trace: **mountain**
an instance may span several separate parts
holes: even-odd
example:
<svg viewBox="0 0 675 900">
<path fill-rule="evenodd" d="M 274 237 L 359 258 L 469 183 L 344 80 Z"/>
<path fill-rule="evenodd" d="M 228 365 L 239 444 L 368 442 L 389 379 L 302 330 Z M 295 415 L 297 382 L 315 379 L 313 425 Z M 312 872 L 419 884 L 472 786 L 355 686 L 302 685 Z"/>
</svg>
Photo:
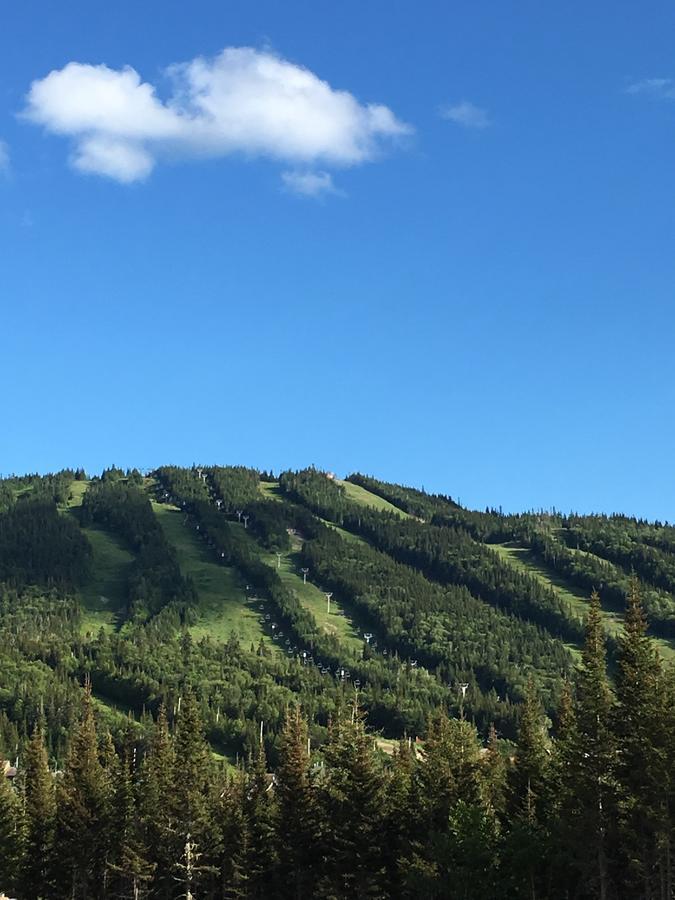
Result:
<svg viewBox="0 0 675 900">
<path fill-rule="evenodd" d="M 655 644 L 669 661 L 675 644 L 675 527 L 620 516 L 484 512 L 465 510 L 451 499 L 354 473 L 345 480 L 313 469 L 271 475 L 240 467 L 205 466 L 188 469 L 166 466 L 145 475 L 112 468 L 91 479 L 81 471 L 8 478 L 0 482 L 0 579 L 3 595 L 2 630 L 21 637 L 3 644 L 2 697 L 11 697 L 22 683 L 37 686 L 22 697 L 21 715 L 3 705 L 4 743 L 29 727 L 48 697 L 69 695 L 90 675 L 97 704 L 112 725 L 130 716 L 139 723 L 163 703 L 171 709 L 186 677 L 199 686 L 212 745 L 230 759 L 247 754 L 261 718 L 276 732 L 290 698 L 309 703 L 318 740 L 340 696 L 356 692 L 370 724 L 390 738 L 423 733 L 430 711 L 463 707 L 484 732 L 492 722 L 508 737 L 515 737 L 516 710 L 532 674 L 549 709 L 555 706 L 562 681 L 578 659 L 589 595 L 597 589 L 612 650 L 622 623 L 632 575 L 637 576 Z M 56 754 L 72 714 L 71 707 L 49 702 L 48 730 Z M 260 680 L 270 684 L 261 698 Z"/>
<path fill-rule="evenodd" d="M 5 478 L 0 487 L 0 886 L 22 897 L 485 897 L 670 897 L 670 844 L 674 774 L 675 527 L 623 516 L 471 511 L 449 498 L 355 473 L 344 480 L 312 468 L 275 475 L 239 466 L 161 467 L 147 473 L 111 468 L 92 478 L 81 470 Z"/>
</svg>

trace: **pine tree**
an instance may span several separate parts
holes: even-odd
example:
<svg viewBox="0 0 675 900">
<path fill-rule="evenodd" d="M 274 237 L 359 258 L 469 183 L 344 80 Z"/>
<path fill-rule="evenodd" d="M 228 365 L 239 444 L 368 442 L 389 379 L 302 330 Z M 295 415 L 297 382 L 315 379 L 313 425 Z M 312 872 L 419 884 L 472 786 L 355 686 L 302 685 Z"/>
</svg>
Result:
<svg viewBox="0 0 675 900">
<path fill-rule="evenodd" d="M 411 862 L 411 853 L 415 840 L 419 835 L 419 810 L 413 786 L 416 763 L 414 750 L 406 740 L 402 740 L 394 751 L 391 769 L 386 784 L 385 820 L 382 835 L 382 843 L 385 855 L 387 894 L 394 898 L 401 897 L 403 892 L 402 875 Z"/>
<path fill-rule="evenodd" d="M 176 775 L 176 758 L 165 709 L 161 706 L 149 747 L 141 769 L 139 781 L 139 809 L 142 827 L 143 844 L 147 849 L 148 857 L 156 866 L 152 887 L 158 896 L 170 896 L 175 883 L 172 869 L 181 852 L 178 834 L 178 812 L 174 790 L 174 783 Z"/>
<path fill-rule="evenodd" d="M 415 851 L 409 863 L 404 866 L 407 890 L 415 897 L 461 898 L 494 894 L 496 882 L 496 847 L 499 830 L 497 819 L 486 789 L 486 771 L 480 755 L 480 744 L 475 726 L 466 720 L 437 716 L 431 722 L 424 753 L 424 759 L 418 770 L 423 789 L 420 796 L 427 807 L 426 817 L 427 827 L 415 843 Z"/>
<path fill-rule="evenodd" d="M 499 743 L 497 733 L 493 723 L 489 730 L 486 751 L 482 762 L 481 773 L 482 788 L 481 792 L 486 808 L 495 818 L 498 823 L 504 819 L 508 800 L 508 773 L 506 760 L 499 748 Z"/>
<path fill-rule="evenodd" d="M 110 895 L 121 900 L 137 900 L 146 895 L 146 888 L 152 880 L 155 865 L 148 860 L 147 853 L 140 836 L 140 824 L 133 782 L 134 750 L 127 734 L 122 759 L 117 762 L 116 767 L 113 803 L 114 836 L 110 865 Z"/>
<path fill-rule="evenodd" d="M 616 813 L 616 749 L 612 727 L 613 699 L 606 672 L 606 653 L 600 601 L 595 591 L 590 600 L 586 623 L 586 635 L 581 665 L 576 675 L 576 695 L 574 700 L 568 684 L 561 695 L 557 741 L 554 747 L 552 785 L 556 809 L 557 855 L 553 864 L 558 872 L 557 879 L 567 884 L 570 892 L 604 899 L 612 895 L 610 863 L 612 835 Z"/>
<path fill-rule="evenodd" d="M 188 688 L 183 695 L 180 713 L 177 718 L 174 740 L 175 757 L 173 777 L 173 800 L 176 812 L 175 824 L 177 844 L 174 849 L 177 853 L 173 866 L 175 877 L 183 878 L 186 872 L 187 856 L 191 858 L 191 889 L 196 889 L 209 873 L 218 842 L 216 824 L 212 818 L 212 768 L 210 751 L 205 736 L 197 699 L 192 689 Z"/>
<path fill-rule="evenodd" d="M 23 774 L 25 805 L 25 854 L 21 876 L 21 894 L 28 900 L 38 900 L 49 897 L 53 890 L 56 813 L 56 800 L 54 779 L 49 767 L 42 729 L 36 727 L 24 754 Z"/>
<path fill-rule="evenodd" d="M 381 768 L 374 754 L 373 741 L 366 732 L 363 716 L 355 707 L 351 713 L 345 711 L 331 726 L 324 756 L 327 771 L 322 792 L 322 813 L 326 826 L 322 839 L 326 860 L 327 878 L 318 896 L 347 896 L 361 899 L 382 896 L 384 876 L 384 861 L 378 837 L 381 831 L 384 817 L 384 781 Z"/>
<path fill-rule="evenodd" d="M 246 811 L 247 780 L 244 772 L 240 770 L 226 785 L 219 799 L 218 806 L 221 840 L 218 862 L 220 873 L 220 891 L 224 900 L 243 900 L 248 897 L 248 871 L 247 864 L 249 845 L 250 844 Z"/>
<path fill-rule="evenodd" d="M 73 900 L 89 900 L 105 896 L 107 879 L 111 832 L 111 804 L 112 792 L 109 774 L 101 764 L 90 689 L 85 690 L 83 718 L 74 731 L 69 747 L 62 779 L 58 782 L 57 799 L 57 827 L 60 858 L 69 868 L 59 879 L 60 884 L 70 884 L 70 894 Z"/>
<path fill-rule="evenodd" d="M 9 894 L 13 892 L 17 882 L 23 855 L 22 826 L 21 806 L 16 792 L 9 779 L 5 775 L 3 770 L 0 766 L 0 892 L 4 891 Z"/>
<path fill-rule="evenodd" d="M 608 845 L 611 824 L 615 816 L 615 747 L 611 724 L 613 701 L 606 673 L 606 651 L 599 595 L 595 591 L 591 596 L 586 623 L 586 635 L 581 667 L 577 675 L 574 738 L 572 762 L 574 782 L 569 786 L 576 799 L 577 808 L 573 830 L 575 841 L 572 850 L 572 863 L 579 870 L 582 884 L 586 890 L 604 900 L 609 896 L 610 888 L 609 878 Z"/>
<path fill-rule="evenodd" d="M 458 798 L 457 761 L 453 751 L 455 720 L 449 719 L 447 715 L 439 712 L 429 720 L 424 748 L 424 756 L 422 764 L 416 768 L 414 788 L 425 823 L 425 831 L 430 834 L 446 829 L 450 813 Z M 477 765 L 477 750 L 470 757 L 471 766 Z"/>
<path fill-rule="evenodd" d="M 557 713 L 557 726 L 549 776 L 552 801 L 554 850 L 551 861 L 552 875 L 559 888 L 558 896 L 575 896 L 580 877 L 575 865 L 575 852 L 579 806 L 576 794 L 578 748 L 581 744 L 578 738 L 573 696 L 570 682 L 565 680 L 560 696 Z"/>
<path fill-rule="evenodd" d="M 667 879 L 666 869 L 668 865 L 664 852 L 669 840 L 668 793 L 668 739 L 663 726 L 667 720 L 666 701 L 667 694 L 660 659 L 649 636 L 637 579 L 633 577 L 619 647 L 616 686 L 617 700 L 615 726 L 617 737 L 617 772 L 619 787 L 620 830 L 619 841 L 621 878 L 627 895 L 650 898 L 658 895 Z"/>
<path fill-rule="evenodd" d="M 533 679 L 529 678 L 520 714 L 516 759 L 511 775 L 511 827 L 507 842 L 507 852 L 510 862 L 511 893 L 515 897 L 527 897 L 531 900 L 546 896 L 547 891 L 545 874 L 551 849 L 548 825 L 550 808 L 547 792 L 547 777 L 549 769 L 549 756 L 541 706 Z"/>
<path fill-rule="evenodd" d="M 665 680 L 665 704 L 666 714 L 663 727 L 667 765 L 667 780 L 664 786 L 664 792 L 666 807 L 666 817 L 671 826 L 664 836 L 661 847 L 662 855 L 662 895 L 666 898 L 672 898 L 675 894 L 672 853 L 673 829 L 672 825 L 675 812 L 675 666 L 670 665 L 666 673 Z"/>
<path fill-rule="evenodd" d="M 254 763 L 248 775 L 244 808 L 246 817 L 248 840 L 247 867 L 249 896 L 253 898 L 268 898 L 273 879 L 277 858 L 275 826 L 275 809 L 274 794 L 268 778 L 266 758 L 264 746 L 260 743 Z"/>
<path fill-rule="evenodd" d="M 314 849 L 318 839 L 319 825 L 316 794 L 311 777 L 307 726 L 297 706 L 287 712 L 281 735 L 279 764 L 276 774 L 277 825 L 276 830 L 279 857 L 278 880 L 281 896 L 295 900 L 311 897 L 317 874 L 317 862 Z"/>
</svg>

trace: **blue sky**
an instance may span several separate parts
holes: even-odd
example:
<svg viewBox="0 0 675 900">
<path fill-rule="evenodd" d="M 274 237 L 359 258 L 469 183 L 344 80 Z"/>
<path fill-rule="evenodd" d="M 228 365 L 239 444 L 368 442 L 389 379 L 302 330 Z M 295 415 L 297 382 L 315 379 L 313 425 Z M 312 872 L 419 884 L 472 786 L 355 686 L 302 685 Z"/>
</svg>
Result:
<svg viewBox="0 0 675 900">
<path fill-rule="evenodd" d="M 277 470 L 311 463 L 342 473 L 357 470 L 451 494 L 467 505 L 615 511 L 675 520 L 674 454 L 675 6 L 658 1 L 646 12 L 633 2 L 561 3 L 258 2 L 26 3 L 3 10 L 0 31 L 0 291 L 3 405 L 0 472 L 202 461 L 239 462 Z"/>
</svg>

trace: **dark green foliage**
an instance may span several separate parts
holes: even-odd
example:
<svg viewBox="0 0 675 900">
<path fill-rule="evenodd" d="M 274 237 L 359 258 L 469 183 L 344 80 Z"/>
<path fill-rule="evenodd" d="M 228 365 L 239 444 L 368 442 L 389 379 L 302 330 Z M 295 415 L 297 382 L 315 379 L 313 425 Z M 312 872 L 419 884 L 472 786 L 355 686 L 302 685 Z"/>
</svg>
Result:
<svg viewBox="0 0 675 900">
<path fill-rule="evenodd" d="M 72 736 L 62 778 L 57 785 L 58 807 L 56 825 L 59 852 L 57 880 L 60 892 L 77 900 L 106 897 L 113 824 L 112 812 L 113 783 L 112 779 L 113 771 L 103 763 L 110 761 L 99 742 L 94 717 L 91 696 L 87 689 L 82 720 L 76 727 Z"/>
<path fill-rule="evenodd" d="M 276 774 L 276 798 L 278 861 L 278 873 L 282 896 L 291 900 L 309 896 L 318 879 L 320 860 L 316 848 L 321 826 L 316 786 L 311 774 L 307 726 L 298 707 L 287 712 L 281 736 L 279 762 Z"/>
<path fill-rule="evenodd" d="M 149 860 L 148 850 L 143 840 L 136 789 L 134 784 L 135 768 L 135 749 L 130 735 L 128 735 L 120 758 L 116 759 L 113 768 L 113 783 L 112 816 L 113 825 L 108 876 L 110 895 L 117 898 L 130 898 L 134 900 L 143 895 L 153 878 L 156 863 Z"/>
<path fill-rule="evenodd" d="M 54 779 L 49 767 L 47 754 L 41 729 L 36 727 L 24 754 L 22 775 L 25 807 L 24 860 L 22 867 L 20 883 L 22 896 L 29 900 L 37 900 L 48 897 L 54 889 L 55 861 L 56 797 Z"/>
<path fill-rule="evenodd" d="M 261 501 L 262 497 L 259 487 L 260 478 L 259 473 L 255 470 L 239 466 L 215 466 L 206 470 L 217 496 L 222 502 L 223 511 L 229 515 L 248 511 L 251 505 Z"/>
<path fill-rule="evenodd" d="M 23 832 L 22 810 L 20 800 L 9 778 L 5 777 L 0 760 L 0 888 L 11 892 L 16 887 L 20 877 L 22 852 Z"/>
<path fill-rule="evenodd" d="M 89 571 L 91 550 L 86 538 L 70 518 L 60 514 L 54 501 L 30 498 L 13 504 L 6 512 L 0 514 L 0 581 L 19 587 L 34 584 L 57 587 L 63 590 L 71 590 L 85 579 Z"/>
<path fill-rule="evenodd" d="M 379 837 L 384 827 L 385 780 L 383 772 L 373 753 L 372 740 L 366 732 L 362 717 L 357 708 L 343 711 L 331 727 L 324 755 L 327 772 L 320 788 L 320 799 L 324 822 L 322 837 L 322 848 L 325 859 L 325 874 L 317 895 L 326 897 L 341 896 L 360 898 L 382 897 L 385 881 L 385 861 Z"/>
<path fill-rule="evenodd" d="M 665 878 L 670 865 L 668 859 L 671 824 L 669 820 L 667 765 L 670 739 L 662 724 L 666 718 L 667 692 L 660 661 L 646 633 L 646 624 L 638 585 L 634 579 L 629 599 L 624 633 L 620 642 L 616 691 L 617 697 L 615 730 L 617 746 L 617 775 L 619 799 L 621 872 L 634 891 L 648 897 L 653 895 Z"/>
<path fill-rule="evenodd" d="M 616 738 L 612 728 L 613 699 L 606 673 L 605 637 L 602 630 L 599 597 L 594 593 L 589 606 L 583 661 L 577 677 L 575 699 L 568 687 L 562 695 L 559 716 L 559 732 L 553 758 L 555 793 L 559 825 L 557 837 L 562 858 L 571 862 L 561 866 L 560 876 L 573 892 L 604 898 L 610 896 L 612 887 L 610 864 L 612 852 L 610 839 L 616 820 Z"/>
<path fill-rule="evenodd" d="M 403 519 L 395 514 L 375 510 L 350 502 L 341 487 L 315 470 L 309 469 L 298 473 L 283 473 L 280 483 L 289 496 L 306 504 L 313 510 L 366 538 L 376 547 L 401 563 L 419 570 L 433 580 L 466 587 L 474 595 L 519 615 L 527 615 L 538 623 L 572 639 L 580 635 L 580 627 L 567 607 L 559 601 L 556 595 L 528 576 L 523 575 L 501 561 L 493 551 L 483 547 L 464 532 L 455 529 L 424 525 L 413 519 Z M 456 591 L 454 595 L 468 599 L 468 593 Z M 515 632 L 520 627 L 513 621 L 508 629 Z M 474 606 L 480 615 L 481 604 L 475 601 Z"/>
<path fill-rule="evenodd" d="M 431 495 L 422 490 L 381 481 L 372 477 L 354 473 L 347 478 L 348 481 L 360 486 L 388 501 L 402 510 L 418 518 L 430 521 L 434 515 L 446 515 L 462 508 L 452 498 L 441 495 Z"/>
<path fill-rule="evenodd" d="M 555 512 L 506 515 L 496 509 L 480 512 L 463 509 L 448 498 L 428 495 L 421 491 L 389 484 L 355 474 L 348 479 L 383 497 L 406 511 L 431 523 L 457 533 L 453 541 L 461 541 L 459 534 L 464 532 L 464 548 L 449 563 L 444 559 L 447 574 L 494 602 L 504 585 L 504 573 L 494 574 L 485 579 L 481 571 L 489 564 L 489 557 L 473 548 L 466 554 L 468 537 L 487 544 L 514 541 L 529 548 L 544 563 L 582 590 L 598 592 L 604 605 L 623 610 L 630 592 L 630 574 L 633 570 L 642 580 L 641 591 L 654 633 L 670 637 L 675 635 L 675 527 L 622 516 L 563 516 Z M 519 611 L 573 640 L 579 635 L 579 624 L 564 606 L 557 602 L 540 586 L 521 576 Z M 483 560 L 478 567 L 468 561 L 470 553 Z M 507 590 L 502 602 L 512 602 L 517 595 Z M 472 582 L 461 580 L 468 576 Z"/>
<path fill-rule="evenodd" d="M 352 479 L 415 517 L 411 519 L 356 504 L 338 483 L 313 470 L 282 475 L 282 490 L 259 488 L 272 477 L 241 467 L 192 469 L 165 467 L 154 480 L 113 468 L 86 486 L 81 512 L 62 509 L 83 472 L 0 480 L 4 581 L 0 577 L 0 760 L 20 760 L 15 780 L 0 775 L 0 891 L 29 900 L 228 898 L 450 898 L 664 900 L 673 896 L 671 849 L 675 795 L 675 676 L 657 656 L 642 609 L 657 610 L 662 630 L 668 618 L 670 559 L 675 550 L 674 528 L 630 519 L 467 511 L 447 498 L 359 477 Z M 190 626 L 201 610 L 149 500 L 150 493 L 183 509 L 183 525 L 200 535 L 207 555 L 232 567 L 287 634 L 292 651 L 279 653 L 267 639 L 245 648 L 236 640 L 195 639 Z M 581 666 L 575 673 L 559 636 L 576 637 L 568 611 L 518 577 L 485 545 L 491 540 L 516 540 L 583 582 L 607 574 L 589 604 Z M 84 628 L 78 583 L 89 575 L 89 553 L 77 521 L 117 534 L 134 554 L 127 612 L 96 634 Z M 322 630 L 286 572 L 264 562 L 274 548 L 340 599 L 340 605 L 372 640 L 354 648 Z M 600 602 L 617 604 L 628 596 L 625 629 L 608 677 Z M 392 757 L 377 749 L 374 728 L 400 739 Z"/>
<path fill-rule="evenodd" d="M 169 544 L 146 496 L 138 486 L 118 479 L 106 479 L 92 485 L 84 496 L 81 512 L 81 521 L 85 525 L 94 523 L 119 535 L 136 555 L 129 578 L 127 615 L 132 618 L 149 618 L 168 608 L 175 610 L 183 622 L 189 619 L 189 612 L 197 603 L 195 587 L 182 576 L 175 552 Z"/>
<path fill-rule="evenodd" d="M 161 470 L 165 490 L 189 511 L 201 533 L 209 543 L 215 558 L 238 569 L 258 595 L 271 599 L 281 623 L 307 651 L 320 659 L 328 666 L 338 668 L 347 665 L 354 680 L 359 680 L 364 687 L 363 700 L 373 722 L 399 734 L 405 728 L 419 732 L 430 709 L 445 701 L 448 691 L 408 666 L 404 667 L 393 655 L 388 658 L 371 653 L 368 659 L 361 660 L 341 646 L 337 639 L 320 631 L 312 614 L 303 607 L 295 593 L 283 583 L 277 571 L 260 560 L 257 545 L 247 529 L 231 522 L 206 501 L 188 499 L 200 494 L 200 484 L 195 474 L 179 470 Z M 348 547 L 335 532 L 315 520 L 306 511 L 276 503 L 283 511 L 287 522 L 298 525 L 306 536 L 319 535 Z"/>
</svg>

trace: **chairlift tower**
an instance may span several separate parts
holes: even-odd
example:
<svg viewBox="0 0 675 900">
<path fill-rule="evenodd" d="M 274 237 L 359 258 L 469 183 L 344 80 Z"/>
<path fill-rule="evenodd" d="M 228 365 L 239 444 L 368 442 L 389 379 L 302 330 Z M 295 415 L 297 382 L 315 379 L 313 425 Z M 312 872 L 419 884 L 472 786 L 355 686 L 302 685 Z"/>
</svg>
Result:
<svg viewBox="0 0 675 900">
<path fill-rule="evenodd" d="M 457 686 L 460 697 L 460 717 L 463 721 L 464 717 L 464 704 L 467 692 L 469 685 L 468 683 L 458 683 Z"/>
</svg>

